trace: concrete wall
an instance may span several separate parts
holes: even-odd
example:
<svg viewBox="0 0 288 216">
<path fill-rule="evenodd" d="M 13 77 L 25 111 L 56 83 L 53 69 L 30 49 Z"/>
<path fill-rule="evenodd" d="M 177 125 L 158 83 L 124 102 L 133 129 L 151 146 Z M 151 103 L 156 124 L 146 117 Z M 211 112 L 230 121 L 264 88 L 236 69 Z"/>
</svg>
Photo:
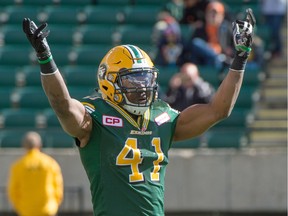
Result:
<svg viewBox="0 0 288 216">
<path fill-rule="evenodd" d="M 287 211 L 287 153 L 286 148 L 276 150 L 269 150 L 265 149 L 259 150 L 252 149 L 244 150 L 199 150 L 195 151 L 191 150 L 174 150 L 170 151 L 170 162 L 167 169 L 166 180 L 166 211 L 173 211 L 181 210 L 192 211 L 279 211 Z M 90 194 L 88 181 L 80 160 L 77 150 L 72 149 L 67 151 L 58 150 L 54 151 L 44 150 L 49 154 L 53 156 L 61 165 L 64 177 L 65 186 L 79 186 L 84 188 L 84 210 L 91 210 Z M 21 153 L 22 151 L 0 150 L 0 186 L 4 187 L 7 181 L 9 166 Z M 2 203 L 0 198 L 0 212 L 12 208 Z"/>
</svg>

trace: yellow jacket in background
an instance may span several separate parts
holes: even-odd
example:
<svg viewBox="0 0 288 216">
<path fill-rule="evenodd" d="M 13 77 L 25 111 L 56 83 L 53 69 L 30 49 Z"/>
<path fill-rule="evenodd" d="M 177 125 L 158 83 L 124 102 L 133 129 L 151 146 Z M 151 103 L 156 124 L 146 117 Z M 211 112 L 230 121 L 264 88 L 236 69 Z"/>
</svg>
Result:
<svg viewBox="0 0 288 216">
<path fill-rule="evenodd" d="M 51 216 L 56 214 L 63 198 L 63 179 L 60 166 L 58 164 L 53 158 L 41 152 L 37 149 L 34 149 L 27 152 L 28 153 L 15 162 L 12 166 L 10 171 L 10 175 L 8 183 L 8 196 L 15 209 L 20 216 Z"/>
</svg>

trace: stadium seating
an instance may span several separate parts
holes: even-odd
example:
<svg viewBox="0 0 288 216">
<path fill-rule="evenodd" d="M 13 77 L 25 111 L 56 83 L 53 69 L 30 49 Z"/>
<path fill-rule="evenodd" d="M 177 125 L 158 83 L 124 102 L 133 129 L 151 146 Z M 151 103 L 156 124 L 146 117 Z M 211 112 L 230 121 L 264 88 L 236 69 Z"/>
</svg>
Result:
<svg viewBox="0 0 288 216">
<path fill-rule="evenodd" d="M 249 120 L 251 120 L 248 118 L 252 118 L 253 113 L 252 113 L 251 109 L 241 108 L 237 108 L 237 107 L 233 109 L 231 115 L 226 119 L 225 119 L 213 126 L 213 128 L 238 128 L 244 130 L 247 128 Z"/>
<path fill-rule="evenodd" d="M 28 17 L 36 23 L 37 23 L 40 21 L 38 16 L 41 11 L 41 8 L 36 6 L 31 6 L 13 5 L 9 5 L 4 8 L 2 14 L 0 18 L 0 24 L 8 24 L 9 22 L 9 25 L 13 24 L 18 26 L 18 28 L 22 29 L 22 24 L 23 18 Z"/>
<path fill-rule="evenodd" d="M 123 44 L 135 44 L 139 46 L 139 47 L 142 45 L 147 45 L 151 46 L 152 44 L 152 34 L 153 30 L 150 26 L 144 27 L 146 26 L 132 25 L 126 25 L 119 28 L 118 31 L 120 38 L 120 43 Z"/>
<path fill-rule="evenodd" d="M 95 0 L 97 5 L 100 5 L 113 6 L 111 7 L 116 6 L 126 6 L 130 4 L 131 0 Z"/>
<path fill-rule="evenodd" d="M 248 139 L 247 135 L 245 131 L 236 129 L 227 128 L 225 129 L 215 130 L 210 129 L 205 135 L 206 141 L 205 141 L 208 148 L 238 148 L 245 147 L 248 143 Z"/>
<path fill-rule="evenodd" d="M 14 86 L 16 82 L 16 76 L 18 72 L 18 67 L 13 66 L 9 65 L 5 66 L 0 65 L 0 85 L 1 87 L 8 86 Z"/>
<path fill-rule="evenodd" d="M 47 22 L 52 25 L 53 24 L 57 24 L 61 23 L 61 25 L 66 24 L 66 25 L 69 24 L 73 26 L 75 26 L 83 21 L 81 18 L 82 18 L 81 14 L 82 10 L 82 7 L 64 6 L 59 7 L 57 6 L 46 6 L 43 11 L 43 21 Z"/>
<path fill-rule="evenodd" d="M 39 110 L 37 110 L 32 109 L 28 108 L 29 109 L 4 109 L 0 111 L 0 128 L 16 128 L 20 127 L 21 128 L 26 127 L 30 127 L 31 128 L 36 127 L 36 119 L 37 111 L 39 112 Z"/>
<path fill-rule="evenodd" d="M 74 65 L 70 66 L 66 66 L 61 69 L 61 71 L 68 86 L 77 86 L 96 87 L 97 85 L 97 80 L 96 78 L 97 68 L 96 64 L 95 66 L 81 65 L 83 66 L 77 65 Z"/>
<path fill-rule="evenodd" d="M 98 66 L 103 58 L 105 53 L 109 51 L 112 47 L 112 45 L 100 45 L 96 44 L 92 46 L 90 45 L 85 45 L 73 48 L 73 51 L 75 55 L 75 59 L 73 60 L 73 64 L 80 65 L 91 65 Z"/>
<path fill-rule="evenodd" d="M 91 24 L 89 25 L 83 25 L 79 28 L 78 29 L 77 34 L 75 34 L 75 43 L 80 44 L 89 44 L 93 45 L 98 44 L 103 44 L 112 45 L 114 42 L 114 35 L 116 32 L 116 25 L 107 25 L 95 24 Z"/>
<path fill-rule="evenodd" d="M 10 66 L 12 65 L 23 66 L 32 62 L 32 59 L 30 58 L 30 54 L 32 50 L 31 47 L 25 46 L 18 46 L 8 45 L 6 46 L 0 47 L 0 65 L 5 65 Z"/>
<path fill-rule="evenodd" d="M 42 131 L 41 135 L 43 140 L 43 147 L 46 148 L 69 148 L 76 147 L 74 139 L 70 136 L 64 132 L 62 128 L 56 128 L 58 129 L 53 129 Z"/>
<path fill-rule="evenodd" d="M 61 126 L 59 121 L 53 109 L 52 108 L 49 108 L 42 110 L 42 112 L 38 115 L 36 120 L 37 128 L 59 128 L 59 130 Z"/>
<path fill-rule="evenodd" d="M 21 67 L 18 71 L 18 73 L 16 77 L 16 86 L 20 87 L 27 86 L 40 86 L 41 84 L 40 74 L 40 70 L 39 65 L 28 65 Z"/>
<path fill-rule="evenodd" d="M 116 6 L 112 6 L 114 7 L 103 5 L 105 6 L 99 5 L 93 6 L 89 5 L 85 7 L 83 11 L 86 17 L 85 21 L 83 21 L 87 24 L 91 24 L 112 25 L 116 25 L 122 22 L 123 18 L 123 7 Z"/>
<path fill-rule="evenodd" d="M 21 145 L 21 141 L 25 133 L 32 129 L 30 128 L 27 128 L 23 129 L 14 129 L 0 130 L 0 147 L 3 148 L 18 148 L 22 147 Z"/>
<path fill-rule="evenodd" d="M 158 18 L 158 15 L 161 9 L 161 6 L 150 7 L 148 6 L 137 5 L 133 6 L 127 6 L 124 11 L 124 23 L 127 24 L 131 24 L 138 25 L 143 27 L 143 25 L 147 25 L 151 27 L 155 24 Z"/>
<path fill-rule="evenodd" d="M 11 96 L 11 101 L 13 108 L 20 108 L 20 109 L 24 108 L 28 108 L 41 109 L 46 108 L 50 106 L 47 98 L 42 88 L 43 87 L 25 87 L 21 88 L 15 88 L 15 90 Z"/>
<path fill-rule="evenodd" d="M 56 44 L 51 43 L 50 47 L 52 52 L 53 52 L 53 57 L 55 60 L 55 61 L 59 67 L 69 64 L 73 61 L 72 56 L 71 58 L 72 46 L 68 45 Z"/>
<path fill-rule="evenodd" d="M 72 46 L 74 42 L 74 34 L 76 31 L 76 27 L 65 25 L 53 24 L 55 25 L 50 25 L 50 22 L 49 24 L 49 28 L 50 32 L 48 38 L 49 43 L 53 44 L 68 45 Z"/>
<path fill-rule="evenodd" d="M 3 45 L 6 45 L 25 44 L 23 45 L 27 44 L 27 46 L 29 45 L 27 39 L 24 34 L 22 29 L 21 26 L 17 25 L 6 25 L 1 28 L 0 29 L 1 40 L 3 40 Z"/>
<path fill-rule="evenodd" d="M 0 89 L 0 99 L 1 97 L 0 104 L 0 110 L 6 108 L 10 108 L 12 107 L 11 96 L 14 91 L 14 87 L 10 86 L 5 86 L 4 88 L 1 84 Z"/>
<path fill-rule="evenodd" d="M 24 17 L 29 17 L 38 25 L 42 22 L 48 21 L 50 32 L 48 39 L 55 61 L 61 72 L 72 97 L 79 99 L 94 92 L 97 85 L 96 70 L 105 53 L 117 44 L 135 44 L 148 53 L 152 58 L 156 55 L 152 37 L 153 27 L 157 20 L 160 11 L 168 0 L 22 0 L 0 0 L 1 9 L 0 24 L 0 117 L 0 147 L 20 147 L 21 136 L 30 129 L 39 131 L 43 138 L 44 146 L 55 148 L 59 147 L 70 148 L 75 146 L 73 139 L 64 133 L 54 112 L 51 108 L 42 88 L 39 72 L 39 67 L 35 54 L 22 30 L 22 21 Z M 205 146 L 212 148 L 232 147 L 239 148 L 243 146 L 247 140 L 247 123 L 253 114 L 254 104 L 259 98 L 258 88 L 264 77 L 262 70 L 246 70 L 243 85 L 234 109 L 229 118 L 222 121 L 209 130 L 205 135 L 189 140 L 174 143 L 171 148 L 199 148 Z M 236 16 L 243 14 L 248 5 L 252 7 L 257 17 L 261 17 L 257 0 L 245 1 L 223 0 L 226 5 Z M 179 67 L 163 67 L 155 65 L 159 70 L 158 79 L 161 91 L 166 91 L 171 77 L 179 71 Z M 199 67 L 201 75 L 205 80 L 211 83 L 217 88 L 220 84 L 224 74 L 220 74 L 210 67 Z M 264 44 L 268 39 L 268 28 L 259 24 L 255 32 L 264 39 Z M 185 40 L 189 38 L 193 31 L 190 25 L 181 25 L 182 35 Z"/>
<path fill-rule="evenodd" d="M 173 142 L 171 146 L 171 148 L 199 148 L 201 145 L 202 141 L 201 137 L 197 137 L 195 138 L 182 141 Z"/>
</svg>

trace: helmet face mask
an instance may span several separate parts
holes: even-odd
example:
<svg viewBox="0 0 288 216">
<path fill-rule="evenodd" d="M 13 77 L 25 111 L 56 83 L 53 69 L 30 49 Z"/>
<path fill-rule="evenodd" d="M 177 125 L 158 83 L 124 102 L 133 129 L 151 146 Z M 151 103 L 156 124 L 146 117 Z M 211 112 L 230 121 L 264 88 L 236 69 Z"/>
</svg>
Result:
<svg viewBox="0 0 288 216">
<path fill-rule="evenodd" d="M 139 110 L 144 110 L 148 108 L 153 101 L 154 101 L 157 89 L 157 82 L 156 84 L 157 73 L 155 70 L 148 68 L 147 69 L 143 68 L 138 69 L 128 69 L 124 71 L 119 73 L 118 85 L 124 99 L 120 105 L 123 105 L 124 108 L 133 114 L 138 115 L 143 113 L 141 111 L 139 114 Z"/>
<path fill-rule="evenodd" d="M 132 45 L 125 45 L 121 46 L 117 46 L 108 52 L 100 64 L 98 71 L 98 79 L 99 85 L 103 98 L 119 105 L 132 114 L 137 115 L 143 115 L 153 102 L 157 95 L 157 90 L 158 86 L 157 81 L 158 70 L 154 66 L 148 55 L 139 48 Z"/>
</svg>

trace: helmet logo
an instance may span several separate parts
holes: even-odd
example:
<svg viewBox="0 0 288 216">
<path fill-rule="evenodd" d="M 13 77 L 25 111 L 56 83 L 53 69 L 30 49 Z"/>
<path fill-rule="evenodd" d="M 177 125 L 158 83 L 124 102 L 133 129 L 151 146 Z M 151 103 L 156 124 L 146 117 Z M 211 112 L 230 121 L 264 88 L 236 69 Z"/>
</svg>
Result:
<svg viewBox="0 0 288 216">
<path fill-rule="evenodd" d="M 98 72 L 98 76 L 100 79 L 104 79 L 105 76 L 107 71 L 107 66 L 104 64 L 103 64 L 99 66 Z"/>
</svg>

